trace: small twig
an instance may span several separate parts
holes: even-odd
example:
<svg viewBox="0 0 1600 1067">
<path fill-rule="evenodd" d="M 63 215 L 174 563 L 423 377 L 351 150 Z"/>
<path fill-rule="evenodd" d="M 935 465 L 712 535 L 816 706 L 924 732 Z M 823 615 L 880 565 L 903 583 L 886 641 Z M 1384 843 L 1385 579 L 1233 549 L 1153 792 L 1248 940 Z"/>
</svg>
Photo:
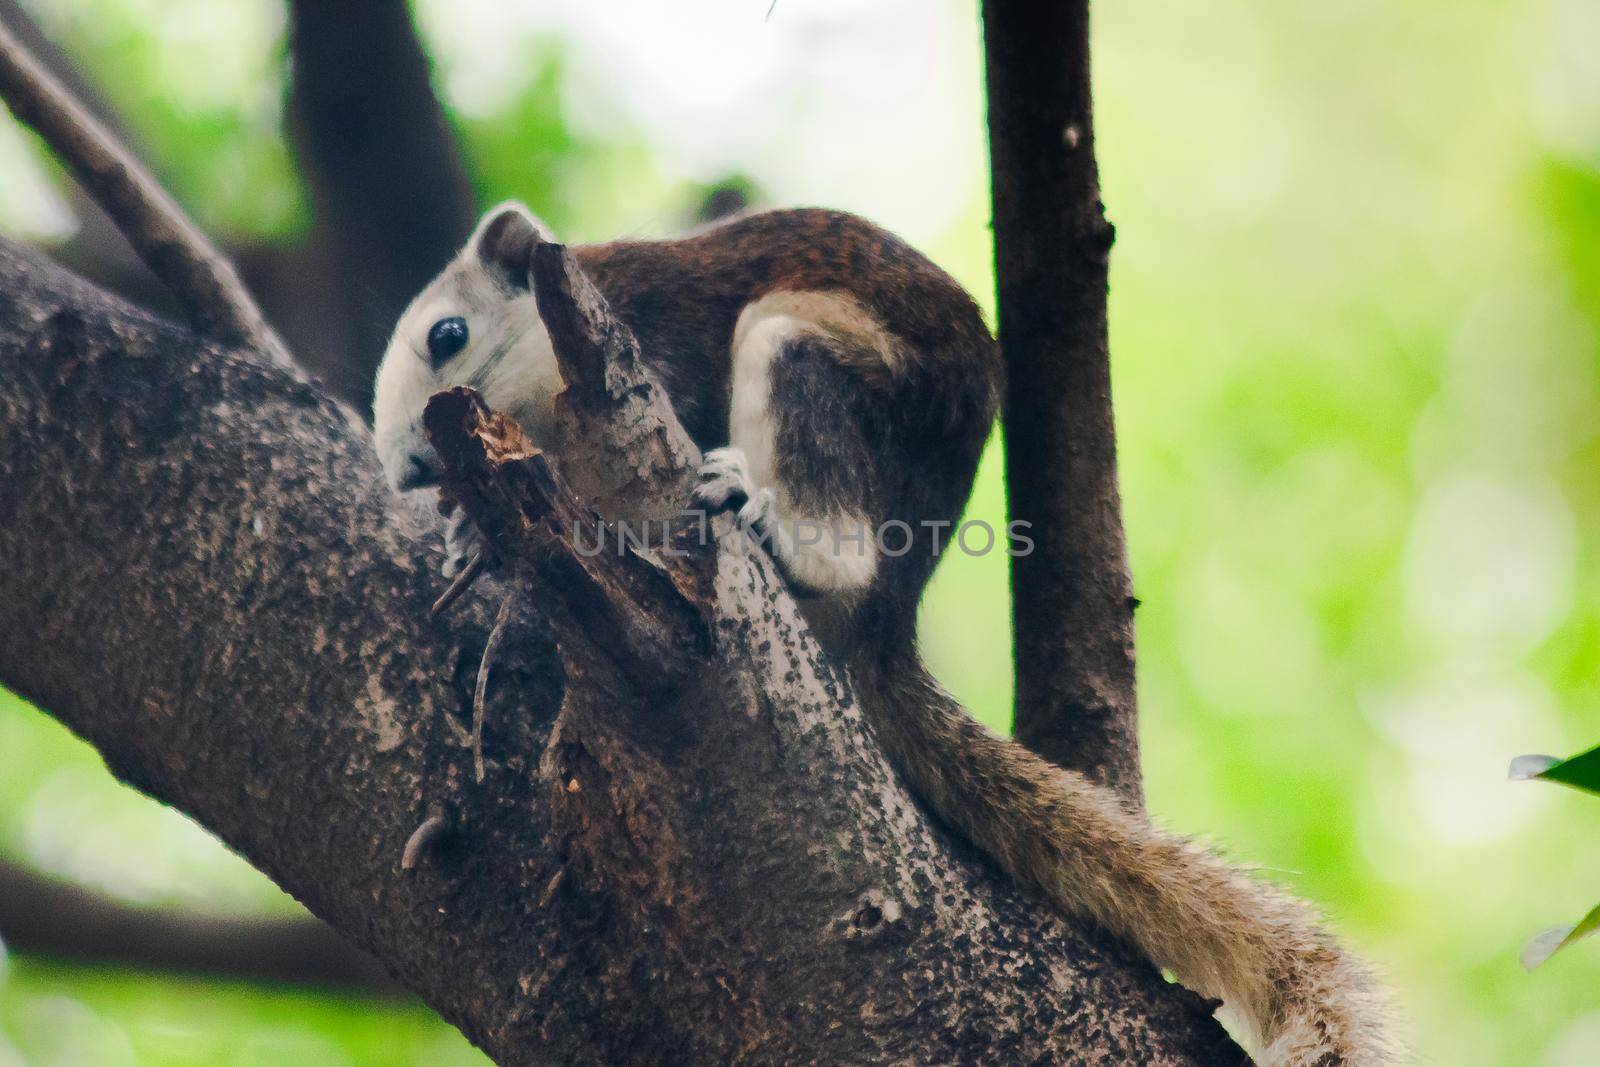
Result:
<svg viewBox="0 0 1600 1067">
<path fill-rule="evenodd" d="M 503 602 L 485 646 L 479 665 L 474 694 L 471 741 L 474 757 L 476 780 L 481 784 L 486 778 L 483 748 L 483 734 L 486 718 L 486 707 L 489 682 L 493 664 L 503 645 L 513 617 L 518 593 L 512 592 Z"/>
<path fill-rule="evenodd" d="M 542 891 L 537 902 L 539 909 L 543 910 L 549 905 L 567 878 L 570 868 L 569 864 L 564 863 L 550 879 Z"/>
<path fill-rule="evenodd" d="M 436 618 L 448 611 L 472 585 L 485 569 L 485 553 L 479 552 L 470 560 L 456 576 L 441 596 L 436 600 L 431 609 L 431 615 Z"/>
<path fill-rule="evenodd" d="M 409 836 L 404 847 L 401 860 L 401 870 L 408 871 L 415 869 L 423 856 L 436 853 L 453 831 L 453 826 L 441 809 L 431 808 L 427 817 Z"/>
<path fill-rule="evenodd" d="M 36 59 L 7 27 L 0 23 L 0 95 L 20 121 L 32 128 L 58 155 L 89 194 L 111 218 L 155 276 L 171 289 L 199 334 L 224 342 L 259 349 L 287 368 L 294 365 L 288 350 L 266 322 L 233 268 L 136 158 Z"/>
</svg>

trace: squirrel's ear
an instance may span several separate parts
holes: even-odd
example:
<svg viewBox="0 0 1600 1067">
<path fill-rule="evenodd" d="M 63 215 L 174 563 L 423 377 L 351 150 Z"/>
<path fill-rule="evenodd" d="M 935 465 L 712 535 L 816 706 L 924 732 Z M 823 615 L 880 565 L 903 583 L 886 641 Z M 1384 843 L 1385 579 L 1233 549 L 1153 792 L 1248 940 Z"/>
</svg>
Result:
<svg viewBox="0 0 1600 1067">
<path fill-rule="evenodd" d="M 468 244 L 469 252 L 495 275 L 515 290 L 526 291 L 530 288 L 530 268 L 533 249 L 539 242 L 553 239 L 549 229 L 523 205 L 515 201 L 508 201 L 489 211 L 479 223 Z"/>
</svg>

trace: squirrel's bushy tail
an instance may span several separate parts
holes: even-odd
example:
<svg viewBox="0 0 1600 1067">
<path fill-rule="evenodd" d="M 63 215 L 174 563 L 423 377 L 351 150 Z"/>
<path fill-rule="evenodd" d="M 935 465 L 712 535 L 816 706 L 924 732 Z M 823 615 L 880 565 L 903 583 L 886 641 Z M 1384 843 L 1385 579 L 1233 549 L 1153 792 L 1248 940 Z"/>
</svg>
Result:
<svg viewBox="0 0 1600 1067">
<path fill-rule="evenodd" d="M 1223 1001 L 1225 1010 L 1261 1063 L 1275 1067 L 1372 1067 L 1393 1062 L 1398 1052 L 1388 1036 L 1389 1023 L 1382 988 L 1363 962 L 1349 954 L 1304 903 L 1235 869 L 1194 842 L 1163 832 L 1110 791 L 1047 761 L 982 726 L 932 679 L 913 652 L 885 660 L 865 658 L 851 666 L 864 708 L 886 753 L 920 798 L 1013 877 L 1039 887 L 1066 915 L 1092 921 L 1136 945 L 1189 988 Z"/>
</svg>

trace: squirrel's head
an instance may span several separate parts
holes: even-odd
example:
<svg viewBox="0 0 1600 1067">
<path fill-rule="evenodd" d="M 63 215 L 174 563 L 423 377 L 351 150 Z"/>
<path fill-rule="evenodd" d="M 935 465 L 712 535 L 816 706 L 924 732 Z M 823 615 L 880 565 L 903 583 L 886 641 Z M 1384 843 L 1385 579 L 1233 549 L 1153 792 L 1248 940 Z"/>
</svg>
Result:
<svg viewBox="0 0 1600 1067">
<path fill-rule="evenodd" d="M 547 228 L 521 204 L 509 201 L 487 213 L 458 257 L 415 298 L 398 323 L 377 373 L 374 396 L 374 441 L 388 481 L 399 492 L 437 484 L 441 471 L 422 426 L 423 409 L 432 394 L 461 384 L 476 389 L 490 407 L 516 418 L 536 441 L 549 416 L 550 400 L 562 388 L 548 334 L 540 320 L 530 281 L 531 254 L 538 241 L 551 239 Z"/>
</svg>

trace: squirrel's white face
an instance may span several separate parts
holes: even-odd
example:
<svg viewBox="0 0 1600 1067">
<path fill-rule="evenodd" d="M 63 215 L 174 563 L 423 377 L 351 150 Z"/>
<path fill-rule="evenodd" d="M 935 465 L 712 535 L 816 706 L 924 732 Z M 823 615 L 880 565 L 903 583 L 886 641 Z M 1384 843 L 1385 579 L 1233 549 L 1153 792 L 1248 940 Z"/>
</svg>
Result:
<svg viewBox="0 0 1600 1067">
<path fill-rule="evenodd" d="M 438 459 L 422 427 L 422 412 L 434 393 L 462 384 L 476 390 L 491 408 L 514 417 L 535 442 L 545 436 L 553 397 L 562 387 L 549 336 L 540 318 L 529 282 L 529 258 L 536 242 L 549 239 L 547 228 L 520 203 L 503 204 L 486 214 L 462 252 L 411 304 L 399 321 L 377 373 L 374 397 L 374 442 L 389 484 L 399 492 L 437 484 L 440 474 Z"/>
</svg>

